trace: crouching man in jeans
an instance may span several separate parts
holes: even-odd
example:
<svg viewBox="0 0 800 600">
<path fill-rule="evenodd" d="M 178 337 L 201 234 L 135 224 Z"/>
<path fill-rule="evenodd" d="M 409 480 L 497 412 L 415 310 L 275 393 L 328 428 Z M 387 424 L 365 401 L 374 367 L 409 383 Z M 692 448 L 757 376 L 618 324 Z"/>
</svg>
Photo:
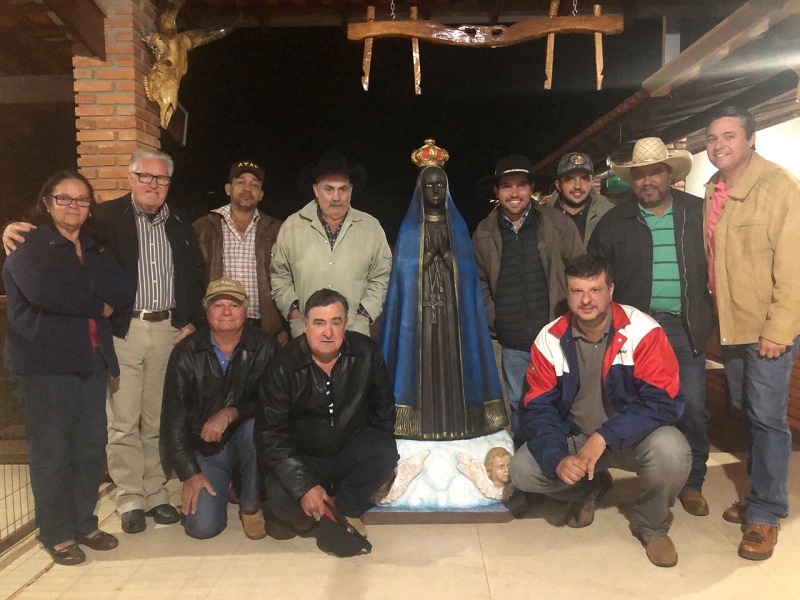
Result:
<svg viewBox="0 0 800 600">
<path fill-rule="evenodd" d="M 566 524 L 574 529 L 592 524 L 595 504 L 611 486 L 610 466 L 638 473 L 641 489 L 635 512 L 635 533 L 644 544 L 648 559 L 657 566 L 672 567 L 679 558 L 669 534 L 669 510 L 686 481 L 691 463 L 690 447 L 682 433 L 674 427 L 684 410 L 684 396 L 680 393 L 677 361 L 664 331 L 652 317 L 632 307 L 612 302 L 613 282 L 606 261 L 588 254 L 570 260 L 565 267 L 569 313 L 544 327 L 533 344 L 527 378 L 529 389 L 523 401 L 522 421 L 528 442 L 516 452 L 511 465 L 511 478 L 517 488 L 571 502 Z"/>
<path fill-rule="evenodd" d="M 398 455 L 393 433 L 395 424 L 395 401 L 386 367 L 378 347 L 368 336 L 347 330 L 348 303 L 344 296 L 330 289 L 321 289 L 309 297 L 303 309 L 304 333 L 280 349 L 268 368 L 256 418 L 256 442 L 260 466 L 264 472 L 268 508 L 277 519 L 298 532 L 306 531 L 313 525 L 312 516 L 326 514 L 325 502 L 333 497 L 338 510 L 361 535 L 366 536 L 366 529 L 359 517 L 373 505 L 372 497 L 379 488 L 392 478 Z"/>
<path fill-rule="evenodd" d="M 203 326 L 180 342 L 172 351 L 166 371 L 160 432 L 161 459 L 167 473 L 174 469 L 182 483 L 181 510 L 187 535 L 200 539 L 211 538 L 222 532 L 227 524 L 228 490 L 233 469 L 238 469 L 242 477 L 240 513 L 245 535 L 251 539 L 261 539 L 266 535 L 263 515 L 260 508 L 259 481 L 253 434 L 253 426 L 260 381 L 267 363 L 277 348 L 276 338 L 246 321 L 248 301 L 243 283 L 224 277 L 210 282 L 204 302 L 208 326 Z"/>
</svg>

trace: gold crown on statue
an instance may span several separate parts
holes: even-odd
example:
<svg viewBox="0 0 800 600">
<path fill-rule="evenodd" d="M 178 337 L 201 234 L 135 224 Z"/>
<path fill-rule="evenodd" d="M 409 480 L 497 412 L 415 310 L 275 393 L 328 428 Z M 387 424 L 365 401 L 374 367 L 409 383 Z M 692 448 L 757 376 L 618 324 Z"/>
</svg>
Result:
<svg viewBox="0 0 800 600">
<path fill-rule="evenodd" d="M 442 167 L 449 158 L 449 153 L 445 150 L 435 145 L 435 139 L 426 139 L 423 146 L 415 150 L 411 154 L 411 160 L 420 169 L 431 166 Z"/>
</svg>

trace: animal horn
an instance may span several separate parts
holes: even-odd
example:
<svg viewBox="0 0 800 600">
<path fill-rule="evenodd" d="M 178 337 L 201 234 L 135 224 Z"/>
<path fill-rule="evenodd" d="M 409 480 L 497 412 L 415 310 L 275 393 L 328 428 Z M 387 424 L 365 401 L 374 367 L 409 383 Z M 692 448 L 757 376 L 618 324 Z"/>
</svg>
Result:
<svg viewBox="0 0 800 600">
<path fill-rule="evenodd" d="M 240 12 L 236 19 L 229 24 L 221 28 L 215 29 L 201 29 L 182 32 L 189 40 L 191 44 L 190 49 L 198 47 L 220 39 L 228 35 L 236 29 L 241 23 L 244 17 Z"/>
<path fill-rule="evenodd" d="M 165 36 L 170 37 L 176 35 L 177 31 L 176 21 L 177 15 L 187 0 L 167 0 L 162 11 L 160 11 L 156 24 L 158 32 Z"/>
</svg>

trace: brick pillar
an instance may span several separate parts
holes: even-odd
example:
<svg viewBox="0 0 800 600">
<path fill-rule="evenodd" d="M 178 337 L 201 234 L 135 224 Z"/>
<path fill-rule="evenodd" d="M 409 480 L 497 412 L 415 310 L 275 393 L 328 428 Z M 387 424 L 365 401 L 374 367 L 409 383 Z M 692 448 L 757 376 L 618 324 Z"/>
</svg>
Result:
<svg viewBox="0 0 800 600">
<path fill-rule="evenodd" d="M 138 148 L 160 149 L 160 135 L 158 106 L 147 99 L 144 87 L 144 80 L 152 62 L 150 51 L 142 38 L 155 29 L 155 6 L 151 0 L 101 0 L 97 2 L 108 16 L 104 22 L 107 61 L 81 57 L 73 57 L 73 69 L 79 170 L 94 186 L 98 200 L 106 200 L 118 197 L 129 191 L 127 169 L 131 154 Z"/>
</svg>

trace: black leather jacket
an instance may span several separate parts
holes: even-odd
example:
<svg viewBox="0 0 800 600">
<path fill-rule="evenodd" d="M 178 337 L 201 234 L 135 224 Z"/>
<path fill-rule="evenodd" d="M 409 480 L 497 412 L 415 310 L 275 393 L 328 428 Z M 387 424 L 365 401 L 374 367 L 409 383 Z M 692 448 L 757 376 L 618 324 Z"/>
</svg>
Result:
<svg viewBox="0 0 800 600">
<path fill-rule="evenodd" d="M 172 311 L 171 324 L 179 329 L 189 323 L 197 323 L 204 317 L 201 302 L 204 292 L 204 267 L 195 233 L 190 224 L 172 211 L 165 224 L 165 231 L 172 251 L 174 274 L 175 307 Z M 131 195 L 130 193 L 117 199 L 99 203 L 94 209 L 98 233 L 97 238 L 111 249 L 126 275 L 138 285 L 138 270 L 139 244 Z M 124 338 L 127 334 L 130 325 L 132 305 L 114 311 L 110 319 L 114 336 Z"/>
<path fill-rule="evenodd" d="M 311 488 L 320 484 L 310 467 L 305 463 L 303 457 L 331 457 L 340 451 L 356 433 L 368 427 L 393 434 L 395 422 L 395 400 L 384 360 L 376 344 L 368 337 L 356 332 L 346 331 L 341 354 L 331 373 L 334 387 L 334 408 L 331 416 L 325 392 L 325 373 L 313 361 L 305 335 L 296 338 L 279 351 L 268 367 L 255 423 L 255 439 L 260 469 L 264 472 L 270 468 L 294 500 L 299 500 Z"/>
<path fill-rule="evenodd" d="M 588 246 L 588 252 L 604 258 L 609 262 L 614 280 L 614 300 L 619 303 L 631 305 L 644 312 L 650 312 L 652 285 L 653 240 L 651 231 L 641 216 L 638 203 L 631 200 L 621 203 L 604 215 L 596 227 Z M 675 240 L 681 290 L 681 317 L 695 355 L 703 353 L 714 328 L 711 297 L 708 287 L 707 261 L 704 246 L 703 213 L 703 202 L 700 198 L 672 188 Z"/>
<path fill-rule="evenodd" d="M 180 342 L 172 351 L 166 372 L 160 430 L 160 445 L 161 461 L 167 474 L 173 469 L 182 482 L 201 472 L 194 455 L 194 450 L 208 456 L 219 452 L 241 422 L 254 416 L 258 401 L 259 385 L 267 364 L 278 346 L 275 337 L 250 324 L 246 324 L 239 343 L 235 348 L 226 372 L 223 374 L 212 345 L 208 326 L 204 325 Z M 227 407 L 235 407 L 239 413 L 239 419 L 228 427 L 220 442 L 205 442 L 199 436 L 206 421 L 220 410 Z"/>
</svg>

